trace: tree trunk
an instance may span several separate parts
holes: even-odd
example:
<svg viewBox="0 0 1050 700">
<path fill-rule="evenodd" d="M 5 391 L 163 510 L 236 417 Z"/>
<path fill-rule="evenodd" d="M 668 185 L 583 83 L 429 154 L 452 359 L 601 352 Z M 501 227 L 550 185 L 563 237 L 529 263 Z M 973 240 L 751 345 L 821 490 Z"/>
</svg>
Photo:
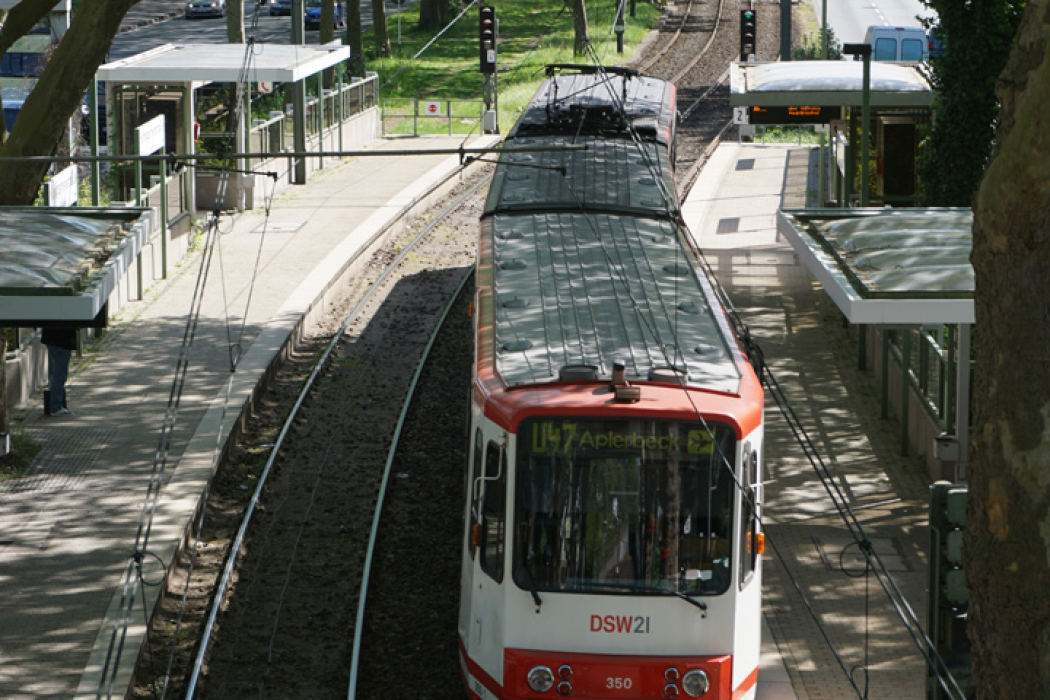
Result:
<svg viewBox="0 0 1050 700">
<path fill-rule="evenodd" d="M 578 57 L 586 55 L 589 43 L 587 15 L 586 14 L 585 0 L 572 0 L 572 8 L 574 20 L 574 55 Z"/>
<path fill-rule="evenodd" d="M 1046 17 L 1049 0 L 1029 0 L 1009 61 L 996 87 L 1002 104 L 993 158 L 984 175 L 976 198 L 972 261 L 976 278 L 976 312 L 973 440 L 970 449 L 969 508 L 964 555 L 970 599 L 968 631 L 972 643 L 973 669 L 979 700 L 1046 697 L 1050 683 L 1050 491 L 1050 369 L 1046 360 L 1050 341 L 1050 291 L 1047 280 L 1050 258 L 1050 81 Z"/>
<path fill-rule="evenodd" d="M 375 44 L 376 56 L 381 58 L 391 56 L 391 46 L 388 33 L 386 11 L 384 0 L 372 0 L 373 16 L 373 27 Z"/>
<path fill-rule="evenodd" d="M 431 31 L 440 30 L 447 24 L 449 11 L 449 0 L 421 0 L 420 5 L 419 28 L 424 30 Z"/>
<path fill-rule="evenodd" d="M 9 422 L 9 413 L 6 401 L 6 367 L 7 335 L 8 329 L 4 327 L 0 327 L 0 436 L 6 435 L 10 435 Z M 0 456 L 5 456 L 5 445 L 0 444 Z"/>
<path fill-rule="evenodd" d="M 244 21 L 243 0 L 227 0 L 227 10 L 226 23 L 227 27 L 228 43 L 239 44 L 245 43 L 245 32 Z"/>
<path fill-rule="evenodd" d="M 13 45 L 16 40 L 29 33 L 38 21 L 46 17 L 55 4 L 52 0 L 22 0 L 9 10 L 0 10 L 6 17 L 0 17 L 0 55 L 4 54 Z"/>
<path fill-rule="evenodd" d="M 0 151 L 3 156 L 49 155 L 54 152 L 71 116 L 78 110 L 82 98 L 91 83 L 98 66 L 102 64 L 123 17 L 136 0 L 84 0 L 68 31 L 45 68 L 35 88 L 28 96 L 21 111 L 20 118 Z M 0 205 L 32 205 L 48 165 L 44 162 L 22 163 L 0 162 Z M 12 19 L 13 10 L 8 16 L 8 25 Z"/>
<path fill-rule="evenodd" d="M 364 77 L 366 68 L 364 59 L 363 36 L 361 18 L 361 0 L 348 0 L 347 11 L 347 24 L 344 42 L 350 46 L 351 52 L 348 69 L 352 77 Z"/>
<path fill-rule="evenodd" d="M 319 44 L 324 45 L 332 42 L 335 38 L 335 4 L 336 0 L 322 0 L 322 4 L 319 28 Z M 334 83 L 334 68 L 330 68 L 323 71 L 322 81 L 325 88 L 331 88 Z"/>
</svg>

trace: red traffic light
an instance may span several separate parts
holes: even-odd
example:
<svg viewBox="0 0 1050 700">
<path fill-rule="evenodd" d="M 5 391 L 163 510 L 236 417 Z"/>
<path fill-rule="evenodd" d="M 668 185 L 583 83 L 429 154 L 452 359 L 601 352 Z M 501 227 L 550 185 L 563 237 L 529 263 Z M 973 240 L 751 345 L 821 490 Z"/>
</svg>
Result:
<svg viewBox="0 0 1050 700">
<path fill-rule="evenodd" d="M 494 6 L 481 6 L 479 17 L 479 38 L 480 60 L 480 71 L 485 74 L 492 74 L 496 72 L 496 32 L 497 26 Z"/>
</svg>

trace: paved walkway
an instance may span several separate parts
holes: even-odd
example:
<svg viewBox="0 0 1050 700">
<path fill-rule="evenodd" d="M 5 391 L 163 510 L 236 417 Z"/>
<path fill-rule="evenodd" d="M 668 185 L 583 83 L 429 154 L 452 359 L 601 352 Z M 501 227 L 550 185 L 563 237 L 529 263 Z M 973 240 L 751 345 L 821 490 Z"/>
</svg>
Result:
<svg viewBox="0 0 1050 700">
<path fill-rule="evenodd" d="M 188 372 L 166 461 L 154 461 L 202 256 L 191 256 L 170 276 L 121 313 L 99 345 L 88 350 L 70 383 L 68 402 L 74 416 L 44 417 L 36 400 L 15 427 L 44 446 L 25 478 L 0 488 L 0 699 L 93 698 L 110 687 L 115 626 L 126 614 L 124 581 L 151 483 L 165 485 L 149 533 L 143 565 L 145 581 L 156 582 L 163 574 L 158 561 L 170 562 L 212 468 L 214 453 L 259 381 L 312 308 L 323 304 L 325 289 L 378 234 L 458 169 L 458 158 L 446 155 L 358 157 L 342 164 L 331 161 L 304 186 L 285 190 L 274 202 L 268 218 L 258 209 L 224 220 L 206 284 Z M 151 609 L 157 589 L 149 586 L 134 602 L 129 633 L 120 650 L 119 672 L 111 688 L 122 698 L 140 646 L 144 609 Z M 460 139 L 430 138 L 376 143 L 377 150 L 457 148 Z M 231 378 L 228 337 L 235 339 L 244 356 Z"/>
<path fill-rule="evenodd" d="M 725 143 L 713 155 L 684 205 L 684 217 L 734 304 L 764 351 L 767 362 L 879 554 L 920 620 L 925 620 L 926 470 L 920 459 L 901 458 L 893 426 L 879 419 L 878 395 L 868 374 L 856 371 L 856 345 L 842 325 L 841 316 L 775 229 L 777 208 L 802 208 L 817 179 L 810 148 Z M 864 567 L 849 533 L 775 403 L 767 395 L 765 460 L 766 476 L 764 523 L 769 538 L 764 564 L 764 617 L 772 637 L 764 648 L 771 670 L 786 669 L 789 686 L 760 670 L 758 699 L 845 700 L 852 698 L 920 700 L 925 697 L 925 670 L 920 653 L 875 578 L 863 576 Z M 820 618 L 819 628 L 795 587 L 796 582 Z M 855 690 L 841 667 L 853 670 Z M 772 659 L 779 650 L 782 666 Z"/>
</svg>

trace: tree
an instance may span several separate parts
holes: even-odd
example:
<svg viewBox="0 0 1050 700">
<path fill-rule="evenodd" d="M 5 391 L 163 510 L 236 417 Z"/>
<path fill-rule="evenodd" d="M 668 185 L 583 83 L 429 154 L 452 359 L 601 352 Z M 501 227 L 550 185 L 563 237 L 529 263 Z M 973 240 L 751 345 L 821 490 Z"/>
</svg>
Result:
<svg viewBox="0 0 1050 700">
<path fill-rule="evenodd" d="M 589 43 L 587 17 L 586 13 L 585 0 L 571 0 L 571 8 L 573 13 L 574 23 L 574 55 L 578 57 L 586 54 Z"/>
<path fill-rule="evenodd" d="M 360 0 L 348 0 L 347 13 L 347 24 L 344 43 L 350 46 L 351 54 L 348 67 L 351 77 L 365 77 L 365 68 Z"/>
<path fill-rule="evenodd" d="M 49 155 L 55 152 L 70 116 L 76 112 L 87 89 L 91 86 L 96 70 L 102 63 L 124 16 L 138 0 L 83 0 L 68 31 L 44 69 L 35 87 L 25 101 L 20 117 L 0 150 L 4 157 Z M 0 205 L 32 205 L 48 167 L 46 162 L 17 163 L 0 162 Z M 27 4 L 47 7 L 41 16 L 51 9 L 48 0 L 24 0 L 12 9 L 0 34 L 0 49 L 6 50 L 16 37 L 7 37 L 7 29 L 18 9 Z"/>
<path fill-rule="evenodd" d="M 1001 104 L 994 153 L 975 198 L 972 261 L 976 278 L 976 317 L 973 439 L 970 446 L 969 507 L 964 553 L 970 600 L 968 624 L 978 700 L 1046 697 L 1050 683 L 1050 606 L 1046 605 L 1050 581 L 1050 368 L 1046 367 L 1050 337 L 1050 291 L 1046 282 L 1050 257 L 1050 27 L 1045 23 L 1050 0 L 1028 0 L 1015 43 L 996 87 Z"/>
<path fill-rule="evenodd" d="M 246 39 L 244 21 L 243 0 L 227 0 L 227 14 L 226 18 L 228 42 L 235 44 L 244 44 Z"/>
<path fill-rule="evenodd" d="M 139 0 L 83 0 L 66 34 L 45 67 L 35 87 L 26 100 L 16 124 L 6 138 L 0 130 L 0 156 L 11 157 L 50 155 L 55 153 L 67 129 L 69 117 L 78 110 L 82 97 L 93 84 L 94 73 L 102 63 L 125 14 Z M 0 165 L 0 205 L 32 205 L 49 165 L 44 162 L 20 162 L 2 161 Z M 7 52 L 18 38 L 28 33 L 54 6 L 54 0 L 23 0 L 5 13 L 0 13 L 0 56 Z M 8 432 L 9 420 L 4 391 L 6 332 L 0 328 L 0 432 Z"/>
<path fill-rule="evenodd" d="M 384 0 L 372 0 L 373 18 L 373 27 L 376 57 L 390 57 L 392 53 L 388 30 L 385 4 Z"/>
<path fill-rule="evenodd" d="M 329 44 L 335 40 L 335 4 L 336 0 L 322 0 L 321 11 L 319 22 L 319 45 Z M 334 68 L 327 68 L 323 73 L 322 81 L 326 88 L 331 88 L 334 83 L 335 72 Z"/>
<path fill-rule="evenodd" d="M 323 45 L 332 42 L 335 37 L 335 0 L 322 0 L 321 7 L 321 12 L 319 20 L 319 44 Z"/>
<path fill-rule="evenodd" d="M 449 16 L 450 8 L 449 0 L 421 0 L 420 5 L 420 12 L 418 25 L 420 29 L 431 31 L 442 29 L 447 24 Z"/>
<path fill-rule="evenodd" d="M 995 97 L 996 79 L 1005 65 L 1024 5 L 1024 0 L 983 0 L 977 3 L 966 0 L 925 0 L 926 6 L 936 11 L 946 50 L 943 56 L 931 60 L 936 103 L 934 121 L 927 145 L 918 165 L 925 204 L 937 206 L 970 206 L 993 144 L 998 107 Z"/>
</svg>

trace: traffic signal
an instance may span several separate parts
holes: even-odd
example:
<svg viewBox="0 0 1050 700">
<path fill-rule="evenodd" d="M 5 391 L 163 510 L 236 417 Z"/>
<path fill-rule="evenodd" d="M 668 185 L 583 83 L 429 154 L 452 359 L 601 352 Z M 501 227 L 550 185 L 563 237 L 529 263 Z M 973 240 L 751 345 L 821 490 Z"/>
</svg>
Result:
<svg viewBox="0 0 1050 700">
<path fill-rule="evenodd" d="M 497 60 L 496 55 L 496 33 L 497 27 L 496 23 L 495 8 L 491 6 L 480 6 L 479 35 L 480 61 L 480 71 L 484 74 L 495 74 Z"/>
<path fill-rule="evenodd" d="M 930 488 L 929 535 L 928 626 L 935 647 L 955 681 L 966 697 L 973 697 L 973 685 L 970 670 L 970 645 L 966 632 L 969 597 L 965 579 L 962 540 L 967 518 L 968 485 L 937 482 Z M 950 697 L 933 676 L 933 669 L 928 666 L 928 687 L 930 700 L 946 700 Z"/>
<path fill-rule="evenodd" d="M 740 11 L 740 58 L 744 61 L 748 60 L 751 55 L 757 53 L 757 48 L 756 39 L 757 35 L 756 26 L 756 14 L 754 9 L 746 9 Z"/>
</svg>

